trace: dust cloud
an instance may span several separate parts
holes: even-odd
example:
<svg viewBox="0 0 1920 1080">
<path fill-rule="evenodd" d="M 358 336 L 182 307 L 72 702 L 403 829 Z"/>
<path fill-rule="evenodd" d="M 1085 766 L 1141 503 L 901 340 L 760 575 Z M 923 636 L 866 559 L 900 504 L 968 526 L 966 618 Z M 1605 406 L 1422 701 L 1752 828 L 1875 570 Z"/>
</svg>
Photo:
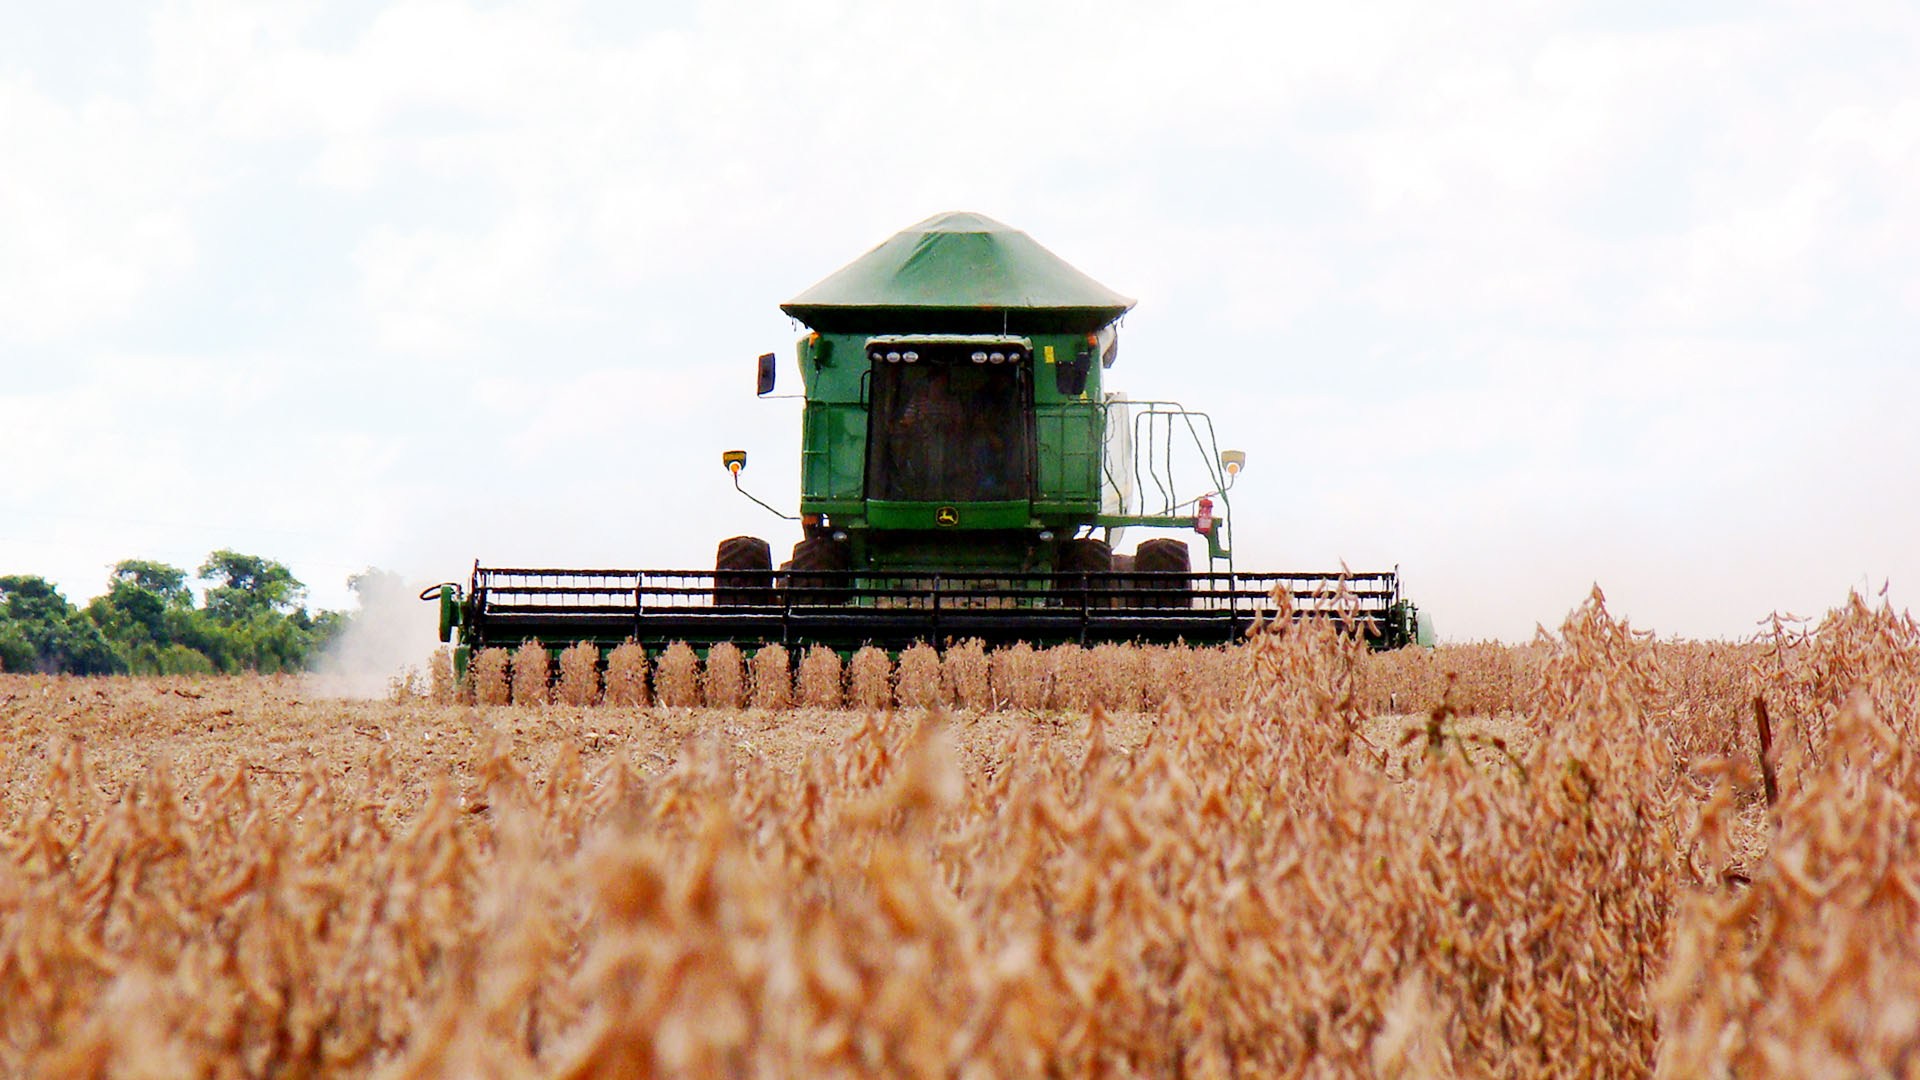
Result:
<svg viewBox="0 0 1920 1080">
<path fill-rule="evenodd" d="M 438 603 L 421 601 L 419 594 L 427 583 L 413 583 L 398 574 L 371 569 L 350 581 L 360 604 L 345 629 L 328 648 L 310 674 L 313 692 L 323 696 L 370 699 L 386 699 L 409 682 L 424 687 L 428 660 L 438 643 Z"/>
</svg>

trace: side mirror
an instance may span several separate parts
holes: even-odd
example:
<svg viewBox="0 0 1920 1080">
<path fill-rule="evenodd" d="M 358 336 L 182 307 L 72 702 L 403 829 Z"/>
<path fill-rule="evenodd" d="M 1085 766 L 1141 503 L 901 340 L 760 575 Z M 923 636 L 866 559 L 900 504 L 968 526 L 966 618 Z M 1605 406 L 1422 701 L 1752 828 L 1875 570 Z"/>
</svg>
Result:
<svg viewBox="0 0 1920 1080">
<path fill-rule="evenodd" d="M 1056 389 L 1062 396 L 1076 398 L 1085 392 L 1091 360 L 1091 352 L 1082 348 L 1072 360 L 1060 362 L 1055 364 Z"/>
<path fill-rule="evenodd" d="M 776 382 L 775 354 L 767 353 L 758 357 L 757 380 L 757 396 L 765 396 L 774 390 Z"/>
</svg>

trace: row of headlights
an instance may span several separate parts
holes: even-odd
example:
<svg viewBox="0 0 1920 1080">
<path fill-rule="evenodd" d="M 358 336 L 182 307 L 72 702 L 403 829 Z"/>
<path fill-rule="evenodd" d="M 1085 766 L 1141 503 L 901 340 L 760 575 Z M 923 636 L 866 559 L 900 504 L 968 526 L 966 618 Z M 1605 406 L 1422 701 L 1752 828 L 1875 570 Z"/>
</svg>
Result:
<svg viewBox="0 0 1920 1080">
<path fill-rule="evenodd" d="M 996 351 L 992 352 L 978 351 L 972 353 L 970 359 L 975 364 L 990 364 L 1017 363 L 1021 361 L 1023 355 L 1018 349 L 1004 352 Z M 870 353 L 870 358 L 873 362 L 900 363 L 916 363 L 920 358 L 916 351 L 893 351 L 883 352 L 876 350 Z"/>
</svg>

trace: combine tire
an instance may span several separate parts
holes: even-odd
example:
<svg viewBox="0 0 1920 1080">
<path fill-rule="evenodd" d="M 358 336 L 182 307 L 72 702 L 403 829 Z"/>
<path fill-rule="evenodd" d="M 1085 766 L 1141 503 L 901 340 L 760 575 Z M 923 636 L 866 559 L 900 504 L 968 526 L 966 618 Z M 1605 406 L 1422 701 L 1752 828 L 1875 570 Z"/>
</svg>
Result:
<svg viewBox="0 0 1920 1080">
<path fill-rule="evenodd" d="M 851 598 L 851 591 L 846 578 L 835 572 L 850 570 L 850 546 L 825 537 L 815 537 L 803 540 L 794 546 L 787 579 L 791 601 L 799 605 L 845 605 Z"/>
<path fill-rule="evenodd" d="M 1061 543 L 1056 561 L 1056 572 L 1061 575 L 1056 587 L 1076 593 L 1084 587 L 1090 593 L 1111 588 L 1111 580 L 1104 577 L 1112 568 L 1113 558 L 1110 547 L 1103 539 L 1085 538 L 1068 540 Z M 1107 598 L 1088 595 L 1088 606 L 1099 607 L 1108 606 Z M 1081 576 L 1090 574 L 1104 575 L 1097 579 L 1088 579 Z"/>
<path fill-rule="evenodd" d="M 1105 541 L 1091 538 L 1067 540 L 1061 543 L 1056 564 L 1057 571 L 1061 573 L 1105 573 L 1111 569 L 1113 557 L 1109 546 Z"/>
<path fill-rule="evenodd" d="M 748 536 L 737 536 L 722 541 L 717 547 L 714 583 L 714 602 L 716 606 L 731 607 L 771 605 L 777 602 L 772 589 L 773 581 L 770 545 L 764 539 Z"/>
<path fill-rule="evenodd" d="M 1134 570 L 1144 573 L 1188 574 L 1191 567 L 1188 547 L 1184 541 L 1165 538 L 1157 538 L 1142 542 L 1135 551 Z M 1141 578 L 1136 585 L 1140 591 L 1137 602 L 1140 607 L 1161 608 L 1187 608 L 1192 606 L 1192 582 L 1183 578 L 1165 583 Z"/>
<path fill-rule="evenodd" d="M 1107 605 L 1113 608 L 1124 608 L 1137 606 L 1137 599 L 1130 594 L 1136 593 L 1139 587 L 1138 581 L 1123 577 L 1112 579 L 1111 588 L 1117 594 L 1110 599 Z M 1136 556 L 1129 554 L 1117 554 L 1112 556 L 1111 569 L 1117 574 L 1130 574 L 1136 570 Z"/>
</svg>

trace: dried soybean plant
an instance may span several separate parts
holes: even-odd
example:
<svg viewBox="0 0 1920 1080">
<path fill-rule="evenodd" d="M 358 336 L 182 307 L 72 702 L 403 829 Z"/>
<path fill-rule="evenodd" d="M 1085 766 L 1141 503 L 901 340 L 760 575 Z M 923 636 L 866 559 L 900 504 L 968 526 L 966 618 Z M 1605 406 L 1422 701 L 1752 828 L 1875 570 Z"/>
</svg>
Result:
<svg viewBox="0 0 1920 1080">
<path fill-rule="evenodd" d="M 704 665 L 701 684 L 704 703 L 710 708 L 737 709 L 745 705 L 747 687 L 743 656 L 739 648 L 730 642 L 722 642 L 709 647 Z"/>
<path fill-rule="evenodd" d="M 1087 651 L 1087 668 L 1089 675 L 1098 685 L 1098 702 L 1111 712 L 1134 712 L 1146 708 L 1151 698 L 1149 663 L 1150 652 L 1143 647 L 1102 644 Z"/>
<path fill-rule="evenodd" d="M 809 649 L 801 661 L 798 679 L 802 706 L 837 710 L 843 703 L 843 667 L 838 652 L 817 643 Z"/>
<path fill-rule="evenodd" d="M 571 706 L 589 706 L 599 701 L 601 696 L 599 664 L 600 652 L 597 646 L 585 641 L 577 643 L 563 651 L 560 658 L 560 677 L 558 697 L 561 703 Z"/>
<path fill-rule="evenodd" d="M 790 655 L 783 646 L 767 644 L 754 653 L 751 663 L 752 703 L 755 708 L 779 710 L 789 708 L 792 703 L 793 677 Z"/>
<path fill-rule="evenodd" d="M 511 699 L 511 685 L 509 677 L 511 658 L 507 650 L 495 647 L 481 649 L 474 657 L 469 671 L 478 703 L 485 705 L 506 705 Z"/>
<path fill-rule="evenodd" d="M 1861 695 L 1831 718 L 1833 756 L 1805 771 L 1778 811 L 1778 833 L 1766 858 L 1749 872 L 1751 885 L 1703 891 L 1684 908 L 1663 992 L 1661 1070 L 1667 1076 L 1746 1075 L 1907 1075 L 1920 1037 L 1920 947 L 1912 931 L 1920 916 L 1920 841 L 1911 825 L 1920 788 L 1919 760 Z"/>
<path fill-rule="evenodd" d="M 434 650 L 429 659 L 429 698 L 435 705 L 453 704 L 460 695 L 460 688 L 455 678 L 452 652 L 448 647 L 442 646 Z"/>
<path fill-rule="evenodd" d="M 897 668 L 895 698 L 901 706 L 933 707 L 947 703 L 947 688 L 942 682 L 941 661 L 938 651 L 924 643 L 918 643 L 901 652 Z"/>
<path fill-rule="evenodd" d="M 1035 710 L 1044 708 L 1051 693 L 1051 674 L 1040 655 L 1023 641 L 1012 646 L 995 650 L 990 656 L 990 677 L 996 707 Z"/>
<path fill-rule="evenodd" d="M 647 680 L 648 676 L 648 657 L 644 647 L 629 639 L 608 653 L 603 700 L 610 706 L 637 707 L 648 704 Z"/>
<path fill-rule="evenodd" d="M 1492 755 L 1468 743 L 1445 696 L 1387 715 L 1382 671 L 1359 643 L 1323 625 L 1281 623 L 1235 651 L 1083 650 L 1057 666 L 1027 648 L 980 654 L 995 696 L 1080 695 L 1087 708 L 995 725 L 934 709 L 841 714 L 829 740 L 743 748 L 718 729 L 660 732 L 659 753 L 629 757 L 560 731 L 544 744 L 504 730 L 396 763 L 460 709 L 385 705 L 397 738 L 314 743 L 322 756 L 303 772 L 254 769 L 247 753 L 189 786 L 164 767 L 95 768 L 106 735 L 137 746 L 153 731 L 196 731 L 218 710 L 191 685 L 111 683 L 0 676 L 0 749 L 15 763 L 0 810 L 0 1071 L 12 1075 L 700 1075 L 1586 1076 L 1905 1075 L 1920 1034 L 1920 842 L 1910 824 L 1920 792 L 1920 628 L 1857 602 L 1812 628 L 1788 655 L 1693 652 L 1634 631 L 1595 595 L 1556 630 L 1502 660 L 1481 649 L 1450 672 L 1461 697 L 1511 712 L 1533 737 Z M 1777 724 L 1778 804 L 1755 803 L 1751 744 L 1721 735 L 1737 697 L 1757 686 Z M 662 700 L 697 694 L 697 668 L 668 654 L 659 663 Z M 856 687 L 892 702 L 884 653 L 852 664 Z M 839 688 L 838 656 L 814 650 L 801 660 L 803 700 L 811 669 Z M 1151 722 L 1129 726 L 1108 705 L 1164 700 Z M 268 702 L 246 720 L 269 729 L 295 706 Z M 1436 672 L 1408 664 L 1403 685 L 1428 694 Z M 1757 824 L 1752 851 L 1728 838 Z"/>
<path fill-rule="evenodd" d="M 527 640 L 513 652 L 511 665 L 512 699 L 515 705 L 546 705 L 550 700 L 551 665 L 548 650 L 537 640 Z"/>
<path fill-rule="evenodd" d="M 1049 688 L 1047 703 L 1054 709 L 1072 711 L 1086 711 L 1100 698 L 1099 676 L 1090 663 L 1090 655 L 1078 645 L 1067 644 L 1053 647 L 1041 654 L 1039 658 L 1048 674 L 1046 681 Z"/>
<path fill-rule="evenodd" d="M 700 664 L 698 654 L 685 642 L 674 642 L 661 654 L 655 673 L 655 691 L 660 705 L 678 707 L 693 707 L 701 704 Z"/>
<path fill-rule="evenodd" d="M 848 694 L 848 704 L 859 709 L 884 709 L 893 701 L 892 664 L 885 652 L 870 646 L 858 650 L 852 658 Z"/>
<path fill-rule="evenodd" d="M 990 663 L 982 643 L 977 639 L 970 639 L 947 647 L 941 658 L 941 676 L 946 688 L 946 697 L 961 709 L 984 711 L 994 707 L 990 676 Z"/>
</svg>

